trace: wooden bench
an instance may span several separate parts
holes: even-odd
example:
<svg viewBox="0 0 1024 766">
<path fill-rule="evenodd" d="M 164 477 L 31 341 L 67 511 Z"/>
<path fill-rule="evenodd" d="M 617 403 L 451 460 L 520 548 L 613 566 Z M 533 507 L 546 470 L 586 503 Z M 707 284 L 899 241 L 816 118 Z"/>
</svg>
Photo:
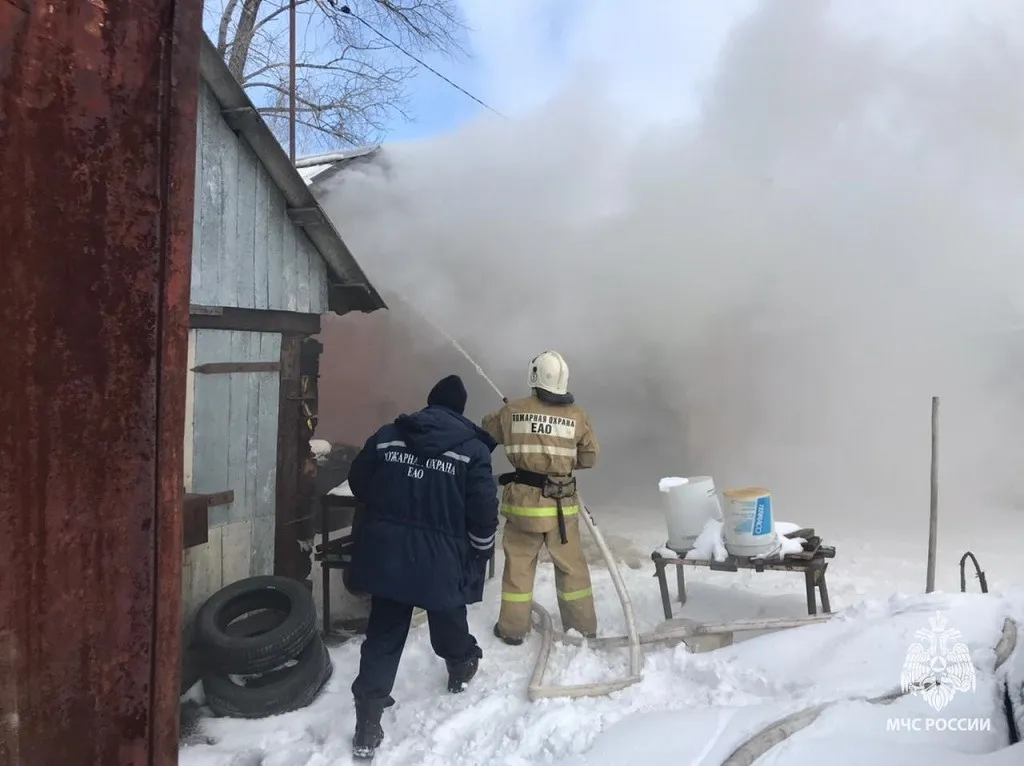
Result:
<svg viewBox="0 0 1024 766">
<path fill-rule="evenodd" d="M 673 557 L 663 556 L 658 550 L 651 554 L 659 584 L 665 620 L 673 619 L 671 599 L 665 571 L 668 566 L 676 566 L 678 599 L 681 604 L 686 604 L 685 567 L 702 567 L 713 571 L 736 572 L 742 569 L 760 572 L 767 571 L 782 571 L 803 572 L 805 581 L 808 615 L 817 615 L 816 588 L 820 596 L 822 612 L 826 614 L 831 612 L 826 582 L 827 560 L 835 557 L 835 547 L 821 545 L 821 538 L 816 536 L 813 528 L 796 530 L 785 537 L 792 538 L 802 538 L 806 540 L 800 553 L 788 555 L 780 559 L 770 560 L 731 556 L 722 561 L 683 558 L 684 554 L 678 554 Z"/>
</svg>

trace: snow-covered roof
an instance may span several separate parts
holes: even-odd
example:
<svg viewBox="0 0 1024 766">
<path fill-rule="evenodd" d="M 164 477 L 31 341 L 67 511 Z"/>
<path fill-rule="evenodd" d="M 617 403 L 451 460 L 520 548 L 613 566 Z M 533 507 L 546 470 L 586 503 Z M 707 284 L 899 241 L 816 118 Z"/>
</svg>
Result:
<svg viewBox="0 0 1024 766">
<path fill-rule="evenodd" d="M 381 150 L 379 145 L 367 146 L 298 158 L 295 164 L 299 171 L 300 175 L 308 186 L 321 183 L 344 167 L 356 160 L 370 160 Z"/>
</svg>

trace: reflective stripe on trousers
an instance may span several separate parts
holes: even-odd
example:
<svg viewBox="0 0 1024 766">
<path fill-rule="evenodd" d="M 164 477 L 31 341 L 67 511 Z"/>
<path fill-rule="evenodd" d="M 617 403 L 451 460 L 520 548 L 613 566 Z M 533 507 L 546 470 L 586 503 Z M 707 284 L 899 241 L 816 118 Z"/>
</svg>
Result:
<svg viewBox="0 0 1024 766">
<path fill-rule="evenodd" d="M 592 588 L 588 588 L 567 592 L 557 591 L 558 598 L 565 601 L 572 601 L 588 597 L 592 597 L 593 593 Z M 514 603 L 521 603 L 532 602 L 533 597 L 533 593 L 502 592 L 501 597 L 503 601 Z"/>
<path fill-rule="evenodd" d="M 564 601 L 573 601 L 593 596 L 593 591 L 591 587 L 587 587 L 579 590 L 567 592 L 558 591 L 557 594 L 558 598 Z"/>
<path fill-rule="evenodd" d="M 532 593 L 527 593 L 505 592 L 503 590 L 501 597 L 503 601 L 514 603 L 532 603 Z"/>
</svg>

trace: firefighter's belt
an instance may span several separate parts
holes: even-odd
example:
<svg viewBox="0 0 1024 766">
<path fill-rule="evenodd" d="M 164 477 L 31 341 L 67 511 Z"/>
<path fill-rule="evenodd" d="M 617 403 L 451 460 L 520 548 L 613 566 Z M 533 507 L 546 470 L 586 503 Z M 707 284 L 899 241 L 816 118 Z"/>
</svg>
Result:
<svg viewBox="0 0 1024 766">
<path fill-rule="evenodd" d="M 520 469 L 515 471 L 499 475 L 498 480 L 501 486 L 515 483 L 540 489 L 543 497 L 555 500 L 559 535 L 561 544 L 567 544 L 567 535 L 562 504 L 563 500 L 576 496 L 576 480 L 574 476 L 562 477 L 553 477 L 540 473 Z"/>
</svg>

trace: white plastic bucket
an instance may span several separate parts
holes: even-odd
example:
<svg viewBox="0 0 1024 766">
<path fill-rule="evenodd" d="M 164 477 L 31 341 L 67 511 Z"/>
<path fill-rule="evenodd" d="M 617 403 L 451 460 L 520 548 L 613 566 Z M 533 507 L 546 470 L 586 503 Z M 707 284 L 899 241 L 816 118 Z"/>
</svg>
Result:
<svg viewBox="0 0 1024 766">
<path fill-rule="evenodd" d="M 766 556 L 773 553 L 779 545 L 775 532 L 770 491 L 762 488 L 745 488 L 741 489 L 723 491 L 724 507 L 724 525 L 723 530 L 724 544 L 728 553 L 735 556 L 749 557 Z"/>
<path fill-rule="evenodd" d="M 724 517 L 712 476 L 701 476 L 687 478 L 677 477 L 664 477 L 659 483 L 659 489 L 662 494 L 668 532 L 667 547 L 678 552 L 685 552 L 691 549 L 710 518 L 720 520 Z"/>
</svg>

